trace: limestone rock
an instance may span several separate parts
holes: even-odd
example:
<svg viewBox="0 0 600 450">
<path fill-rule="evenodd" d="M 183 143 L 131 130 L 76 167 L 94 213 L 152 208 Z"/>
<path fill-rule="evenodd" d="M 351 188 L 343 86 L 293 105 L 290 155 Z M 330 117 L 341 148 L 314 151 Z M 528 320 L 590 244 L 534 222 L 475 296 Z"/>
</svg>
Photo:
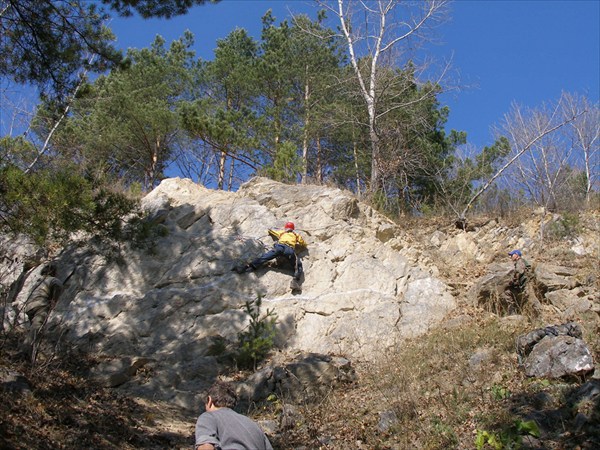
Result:
<svg viewBox="0 0 600 450">
<path fill-rule="evenodd" d="M 31 395 L 31 389 L 29 381 L 23 374 L 0 366 L 0 390 L 11 393 L 13 395 L 24 395 L 26 396 Z"/>
<path fill-rule="evenodd" d="M 555 291 L 561 289 L 573 289 L 579 285 L 575 278 L 576 270 L 574 269 L 558 265 L 546 264 L 537 264 L 534 270 L 535 278 L 540 291 L 543 292 Z"/>
<path fill-rule="evenodd" d="M 216 353 L 213 337 L 218 335 L 229 348 L 250 322 L 243 305 L 261 296 L 263 312 L 270 309 L 277 315 L 278 333 L 276 341 L 282 351 L 342 355 L 351 360 L 374 360 L 385 350 L 401 344 L 403 339 L 420 335 L 443 320 L 457 305 L 448 287 L 434 276 L 430 260 L 421 252 L 413 251 L 402 238 L 402 229 L 346 191 L 320 186 L 289 186 L 263 178 L 254 178 L 233 192 L 211 190 L 185 179 L 165 179 L 141 201 L 149 215 L 147 219 L 167 232 L 154 241 L 151 249 L 124 248 L 120 259 L 108 259 L 86 245 L 72 246 L 61 253 L 61 280 L 68 279 L 63 296 L 51 316 L 49 326 L 72 344 L 124 364 L 105 375 L 106 383 L 143 395 L 156 396 L 189 405 L 198 400 L 197 393 L 220 369 L 220 362 L 231 352 Z M 291 274 L 286 267 L 264 267 L 254 272 L 238 274 L 231 270 L 234 266 L 258 256 L 273 245 L 273 241 L 267 234 L 268 228 L 279 228 L 291 220 L 309 245 L 302 255 L 305 275 L 300 291 L 292 293 L 289 289 Z M 152 358 L 150 379 L 140 379 L 126 362 L 136 358 Z M 172 376 L 174 370 L 181 379 Z"/>
<path fill-rule="evenodd" d="M 528 333 L 520 336 L 516 340 L 516 347 L 518 356 L 522 358 L 528 356 L 536 345 L 543 339 L 548 336 L 550 337 L 563 336 L 570 336 L 579 339 L 581 339 L 583 335 L 582 329 L 580 325 L 574 322 L 570 322 L 564 324 L 549 326 L 543 328 L 539 328 Z"/>
<path fill-rule="evenodd" d="M 97 365 L 94 369 L 92 375 L 99 383 L 109 387 L 115 387 L 123 384 L 130 380 L 137 372 L 141 368 L 147 364 L 153 362 L 150 358 L 136 358 L 132 360 L 131 358 L 121 358 L 123 359 L 110 360 Z"/>
<path fill-rule="evenodd" d="M 270 395 L 274 394 L 281 398 L 301 404 L 323 398 L 336 384 L 356 382 L 356 375 L 353 367 L 347 359 L 339 357 L 333 357 L 322 354 L 299 354 L 294 361 L 281 365 L 269 365 L 256 372 L 238 386 L 238 393 L 242 404 L 258 402 L 267 399 Z"/>
<path fill-rule="evenodd" d="M 592 371 L 594 368 L 593 358 L 589 349 L 583 340 L 572 337 L 563 335 L 554 337 L 548 336 L 544 337 L 533 349 L 525 361 L 524 365 L 526 375 L 532 377 L 555 378 L 559 378 L 567 376 L 577 376 L 584 375 Z"/>
</svg>

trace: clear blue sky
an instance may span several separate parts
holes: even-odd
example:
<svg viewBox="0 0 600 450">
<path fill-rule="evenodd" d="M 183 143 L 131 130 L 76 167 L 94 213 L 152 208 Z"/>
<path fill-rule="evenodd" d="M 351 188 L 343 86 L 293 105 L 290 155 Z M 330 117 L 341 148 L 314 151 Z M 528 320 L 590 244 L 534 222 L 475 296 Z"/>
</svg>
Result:
<svg viewBox="0 0 600 450">
<path fill-rule="evenodd" d="M 563 91 L 585 94 L 593 101 L 600 102 L 600 0 L 457 0 L 451 3 L 449 21 L 437 29 L 437 44 L 426 47 L 430 55 L 440 60 L 452 57 L 454 70 L 460 75 L 464 90 L 441 96 L 442 103 L 451 107 L 447 130 L 454 129 L 467 131 L 469 142 L 479 148 L 493 143 L 492 126 L 499 123 L 509 110 L 513 102 L 532 107 L 557 99 Z M 117 46 L 125 50 L 131 47 L 140 48 L 149 46 L 158 33 L 169 42 L 180 37 L 187 28 L 194 34 L 196 55 L 204 59 L 212 59 L 217 39 L 223 38 L 236 27 L 244 28 L 256 38 L 260 39 L 261 17 L 271 8 L 278 24 L 292 13 L 306 13 L 314 17 L 316 9 L 311 0 L 223 0 L 219 3 L 193 7 L 188 15 L 169 20 L 130 18 L 114 18 L 110 25 L 117 37 Z M 0 114 L 0 136 L 9 133 L 11 115 L 5 111 Z M 31 90 L 24 89 L 13 94 L 14 98 L 31 96 Z"/>
<path fill-rule="evenodd" d="M 457 93 L 444 95 L 441 99 L 451 110 L 447 130 L 454 129 L 467 131 L 469 142 L 480 148 L 493 142 L 490 127 L 499 122 L 510 109 L 512 103 L 533 107 L 558 98 L 563 91 L 585 94 L 593 101 L 598 102 L 600 93 L 600 0 L 457 0 L 451 4 L 449 21 L 437 29 L 437 43 L 426 48 L 432 55 L 440 59 L 452 58 L 454 70 L 460 74 L 462 84 L 469 87 Z M 261 17 L 271 8 L 278 24 L 292 13 L 306 13 L 314 17 L 316 10 L 313 3 L 307 0 L 224 0 L 219 3 L 194 7 L 188 15 L 170 20 L 113 19 L 111 26 L 117 37 L 117 45 L 124 49 L 131 47 L 139 48 L 148 46 L 158 33 L 170 43 L 188 29 L 194 34 L 196 55 L 204 59 L 212 59 L 216 41 L 237 27 L 244 28 L 256 38 L 260 39 Z"/>
</svg>

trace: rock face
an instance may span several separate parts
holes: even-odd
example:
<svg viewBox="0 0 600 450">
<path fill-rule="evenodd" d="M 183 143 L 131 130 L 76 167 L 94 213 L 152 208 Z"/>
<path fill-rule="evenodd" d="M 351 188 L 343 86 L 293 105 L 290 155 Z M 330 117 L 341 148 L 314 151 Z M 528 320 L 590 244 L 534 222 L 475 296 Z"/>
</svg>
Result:
<svg viewBox="0 0 600 450">
<path fill-rule="evenodd" d="M 216 337 L 234 344 L 239 332 L 248 325 L 248 317 L 243 308 L 246 301 L 262 296 L 263 308 L 275 311 L 278 318 L 278 345 L 282 350 L 341 355 L 354 360 L 371 360 L 408 337 L 418 336 L 442 320 L 456 305 L 448 287 L 420 266 L 402 256 L 401 230 L 387 219 L 341 190 L 317 186 L 290 186 L 256 177 L 242 186 L 237 193 L 210 190 L 184 179 L 168 179 L 143 199 L 143 207 L 150 213 L 150 220 L 164 228 L 166 236 L 157 240 L 152 251 L 129 249 L 121 255 L 122 261 L 109 261 L 84 247 L 72 248 L 61 255 L 62 279 L 68 278 L 65 291 L 55 311 L 52 324 L 68 331 L 63 337 L 76 345 L 112 357 L 117 374 L 110 374 L 110 365 L 97 371 L 106 374 L 106 384 L 126 387 L 143 395 L 152 395 L 175 400 L 186 406 L 196 407 L 200 399 L 193 398 L 219 371 L 217 359 L 210 349 Z M 305 277 L 300 294 L 292 295 L 289 288 L 290 272 L 282 268 L 265 268 L 241 275 L 231 271 L 234 265 L 259 255 L 273 244 L 267 233 L 267 228 L 281 228 L 286 221 L 293 221 L 308 242 L 308 249 L 303 255 Z M 154 373 L 149 382 L 136 382 L 134 375 L 141 366 L 146 370 Z"/>
</svg>

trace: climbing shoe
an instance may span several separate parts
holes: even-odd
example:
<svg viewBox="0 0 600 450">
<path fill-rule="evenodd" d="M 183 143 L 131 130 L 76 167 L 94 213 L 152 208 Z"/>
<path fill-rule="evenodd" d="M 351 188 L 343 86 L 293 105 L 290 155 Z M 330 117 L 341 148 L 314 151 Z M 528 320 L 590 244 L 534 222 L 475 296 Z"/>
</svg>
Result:
<svg viewBox="0 0 600 450">
<path fill-rule="evenodd" d="M 256 267 L 251 264 L 241 264 L 243 265 L 239 265 L 232 267 L 234 268 L 231 269 L 239 274 L 254 271 Z"/>
<path fill-rule="evenodd" d="M 299 282 L 295 278 L 292 278 L 291 282 L 290 280 L 290 289 L 291 289 L 293 293 L 297 293 L 301 292 L 301 286 Z"/>
</svg>

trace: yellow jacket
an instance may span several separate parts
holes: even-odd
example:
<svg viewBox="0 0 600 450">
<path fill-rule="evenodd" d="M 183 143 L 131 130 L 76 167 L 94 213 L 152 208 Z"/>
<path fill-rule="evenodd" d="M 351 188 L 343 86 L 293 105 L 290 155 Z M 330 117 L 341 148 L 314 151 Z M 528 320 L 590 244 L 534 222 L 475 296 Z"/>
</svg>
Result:
<svg viewBox="0 0 600 450">
<path fill-rule="evenodd" d="M 301 249 L 306 247 L 307 245 L 304 239 L 300 235 L 293 231 L 285 230 L 275 230 L 269 229 L 268 234 L 278 239 L 278 243 L 282 244 L 287 245 L 295 249 Z"/>
</svg>

